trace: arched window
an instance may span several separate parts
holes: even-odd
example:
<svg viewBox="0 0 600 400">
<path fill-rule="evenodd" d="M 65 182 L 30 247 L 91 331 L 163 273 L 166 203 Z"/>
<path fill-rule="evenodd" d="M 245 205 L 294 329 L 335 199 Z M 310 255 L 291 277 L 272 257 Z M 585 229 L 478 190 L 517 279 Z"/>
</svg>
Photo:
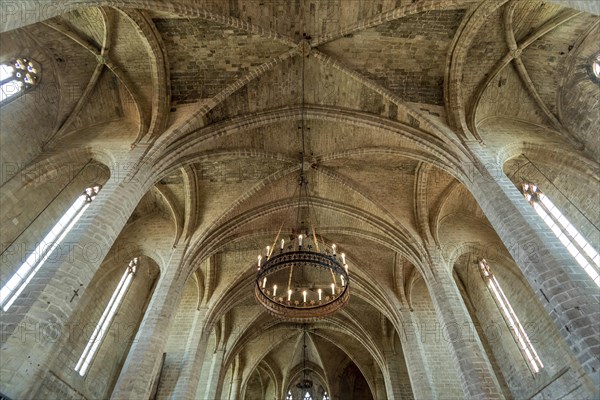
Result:
<svg viewBox="0 0 600 400">
<path fill-rule="evenodd" d="M 600 287 L 600 257 L 597 251 L 592 246 L 567 219 L 546 195 L 542 193 L 537 185 L 530 183 L 524 183 L 522 186 L 523 194 L 539 215 L 578 263 L 594 281 Z"/>
<path fill-rule="evenodd" d="M 82 195 L 80 195 L 74 203 L 50 231 L 42 240 L 15 273 L 0 290 L 0 304 L 5 312 L 8 310 L 27 285 L 43 265 L 54 249 L 59 246 L 61 242 L 72 228 L 96 196 L 101 188 L 101 186 L 97 185 L 85 189 Z"/>
<path fill-rule="evenodd" d="M 5 63 L 0 64 L 0 106 L 16 98 L 32 88 L 39 82 L 41 71 L 40 65 L 35 61 L 29 58 L 18 58 L 18 59 Z"/>
<path fill-rule="evenodd" d="M 500 309 L 505 320 L 520 350 L 524 356 L 532 370 L 536 373 L 544 367 L 537 353 L 517 316 L 485 259 L 480 261 L 480 271 L 497 305 Z"/>
<path fill-rule="evenodd" d="M 588 70 L 591 80 L 595 82 L 600 84 L 600 53 L 596 53 L 589 61 L 588 67 Z"/>
<path fill-rule="evenodd" d="M 136 272 L 138 265 L 138 258 L 136 257 L 130 261 L 128 266 L 125 271 L 103 312 L 95 328 L 86 345 L 82 354 L 74 369 L 82 376 L 84 376 L 92 360 L 104 338 L 129 286 Z"/>
<path fill-rule="evenodd" d="M 326 391 L 323 396 L 323 400 L 330 400 L 330 398 L 328 394 L 327 393 Z"/>
<path fill-rule="evenodd" d="M 291 391 L 288 391 L 288 393 L 285 400 L 293 400 L 293 397 Z"/>
<path fill-rule="evenodd" d="M 306 392 L 303 398 L 305 400 L 313 400 L 310 394 L 308 393 L 310 392 Z"/>
</svg>

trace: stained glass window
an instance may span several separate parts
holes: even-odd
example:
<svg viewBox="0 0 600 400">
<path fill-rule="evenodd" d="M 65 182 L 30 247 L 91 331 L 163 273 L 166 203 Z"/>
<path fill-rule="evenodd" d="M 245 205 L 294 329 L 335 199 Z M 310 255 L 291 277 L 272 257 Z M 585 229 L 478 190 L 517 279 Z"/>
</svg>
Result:
<svg viewBox="0 0 600 400">
<path fill-rule="evenodd" d="M 33 87 L 39 82 L 41 70 L 40 65 L 32 59 L 24 57 L 4 63 L 0 64 L 0 105 L 17 97 Z"/>
</svg>

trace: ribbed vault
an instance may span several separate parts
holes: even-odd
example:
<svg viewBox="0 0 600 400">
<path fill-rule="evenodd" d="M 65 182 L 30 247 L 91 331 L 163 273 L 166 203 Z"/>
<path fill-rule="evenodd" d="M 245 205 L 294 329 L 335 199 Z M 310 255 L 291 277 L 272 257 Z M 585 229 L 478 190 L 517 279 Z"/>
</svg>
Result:
<svg viewBox="0 0 600 400">
<path fill-rule="evenodd" d="M 169 280 L 171 293 L 136 303 L 136 324 L 152 324 L 153 318 L 141 319 L 146 309 L 164 303 L 183 331 L 154 329 L 168 341 L 163 376 L 156 361 L 150 367 L 148 383 L 157 378 L 157 397 L 283 398 L 301 376 L 303 326 L 271 318 L 252 298 L 257 253 L 272 242 L 280 225 L 293 222 L 300 169 L 305 170 L 320 235 L 349 256 L 352 297 L 346 309 L 308 326 L 308 364 L 318 391 L 339 394 L 349 386 L 374 399 L 443 396 L 435 391 L 449 386 L 449 397 L 462 393 L 460 371 L 429 377 L 427 367 L 452 361 L 445 344 L 408 341 L 412 325 L 433 323 L 443 307 L 431 291 L 440 285 L 446 272 L 465 281 L 482 253 L 496 254 L 502 278 L 530 289 L 497 231 L 498 221 L 489 221 L 475 193 L 502 174 L 501 196 L 526 179 L 543 183 L 588 236 L 598 239 L 599 127 L 599 84 L 590 79 L 589 61 L 598 51 L 599 16 L 536 0 L 242 0 L 222 1 L 92 0 L 65 2 L 59 8 L 44 0 L 45 13 L 22 14 L 12 9 L 0 23 L 3 61 L 25 48 L 45 69 L 38 91 L 2 106 L 2 161 L 9 165 L 0 177 L 7 242 L 32 236 L 24 227 L 56 194 L 49 184 L 33 184 L 30 172 L 38 170 L 40 180 L 63 172 L 62 162 L 78 166 L 96 159 L 106 164 L 111 176 L 106 192 L 112 195 L 135 185 L 136 198 L 117 198 L 128 212 L 108 212 L 91 237 L 110 231 L 110 219 L 123 219 L 102 269 L 88 290 L 98 290 L 118 262 L 138 252 L 151 261 L 153 274 Z M 105 397 L 121 384 L 113 370 L 109 383 L 92 392 Z M 304 119 L 306 154 L 301 154 L 300 127 Z M 457 286 L 465 299 L 479 294 Z M 127 369 L 125 345 L 118 365 Z M 154 275 L 143 290 L 154 291 Z M 531 389 L 513 393 L 535 397 Z M 68 381 L 87 397 L 91 392 Z M 226 397 L 227 390 L 238 391 L 239 397 Z M 30 209 L 19 214 L 20 201 Z"/>
</svg>

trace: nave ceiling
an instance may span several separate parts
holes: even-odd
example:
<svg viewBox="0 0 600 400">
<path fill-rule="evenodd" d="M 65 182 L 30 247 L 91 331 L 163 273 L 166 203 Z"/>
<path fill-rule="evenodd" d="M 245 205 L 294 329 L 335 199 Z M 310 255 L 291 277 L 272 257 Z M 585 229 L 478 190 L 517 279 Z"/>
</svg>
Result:
<svg viewBox="0 0 600 400">
<path fill-rule="evenodd" d="M 465 185 L 473 169 L 480 167 L 464 143 L 478 140 L 494 151 L 509 176 L 529 160 L 518 159 L 523 149 L 537 146 L 533 160 L 541 162 L 565 142 L 573 145 L 590 175 L 598 179 L 598 93 L 583 78 L 585 63 L 597 50 L 599 17 L 539 1 L 420 0 L 308 1 L 79 1 L 77 9 L 3 34 L 3 42 L 21 46 L 45 66 L 41 88 L 58 88 L 44 114 L 45 126 L 23 126 L 22 137 L 36 146 L 27 157 L 30 162 L 80 146 L 108 165 L 131 149 L 141 150 L 148 188 L 120 237 L 143 228 L 156 239 L 133 233 L 131 238 L 164 265 L 168 250 L 184 245 L 187 250 L 182 273 L 190 276 L 185 292 L 200 307 L 210 307 L 212 347 L 227 348 L 226 363 L 243 362 L 248 393 L 276 381 L 288 383 L 297 375 L 302 327 L 272 319 L 253 301 L 252 278 L 257 251 L 270 241 L 294 204 L 301 158 L 300 121 L 304 114 L 307 130 L 305 165 L 320 231 L 349 255 L 353 275 L 352 298 L 347 309 L 310 327 L 308 354 L 323 387 L 359 371 L 372 392 L 381 376 L 387 353 L 403 354 L 398 335 L 404 323 L 395 309 L 409 310 L 429 300 L 424 280 L 432 275 L 424 259 L 430 246 L 439 247 L 449 264 L 471 250 L 459 248 L 461 242 L 494 247 L 505 257 L 509 254 Z M 39 108 L 33 99 L 5 107 L 17 117 L 6 122 L 6 130 Z M 19 153 L 20 143 L 3 137 L 3 158 Z M 305 79 L 305 102 L 302 107 L 302 75 Z M 11 176 L 3 176 L 3 184 L 11 186 Z M 284 386 L 268 389 L 283 393 Z"/>
</svg>

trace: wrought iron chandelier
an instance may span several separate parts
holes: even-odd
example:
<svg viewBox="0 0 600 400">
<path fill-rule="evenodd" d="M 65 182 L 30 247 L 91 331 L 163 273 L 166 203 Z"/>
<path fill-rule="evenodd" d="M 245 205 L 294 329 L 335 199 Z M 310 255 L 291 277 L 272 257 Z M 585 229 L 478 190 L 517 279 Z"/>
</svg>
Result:
<svg viewBox="0 0 600 400">
<path fill-rule="evenodd" d="M 301 131 L 302 148 L 296 223 L 291 227 L 284 229 L 282 224 L 272 244 L 267 246 L 262 254 L 258 256 L 258 269 L 255 288 L 255 297 L 272 315 L 289 321 L 306 322 L 324 317 L 335 312 L 346 304 L 349 298 L 349 277 L 345 254 L 339 253 L 336 244 L 327 244 L 315 229 L 316 215 L 308 190 L 308 181 L 305 174 L 304 67 L 304 53 L 302 59 L 302 86 Z M 311 208 L 314 214 L 314 221 L 311 220 Z"/>
</svg>

